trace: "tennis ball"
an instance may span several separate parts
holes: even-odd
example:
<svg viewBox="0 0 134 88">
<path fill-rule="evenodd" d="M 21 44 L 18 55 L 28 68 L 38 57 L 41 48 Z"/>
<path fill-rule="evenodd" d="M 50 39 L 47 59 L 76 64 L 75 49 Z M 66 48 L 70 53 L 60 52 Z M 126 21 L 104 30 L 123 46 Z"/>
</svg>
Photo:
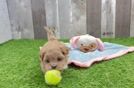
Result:
<svg viewBox="0 0 134 88">
<path fill-rule="evenodd" d="M 56 70 L 49 70 L 51 71 L 47 71 L 44 76 L 45 78 L 45 82 L 49 85 L 58 85 L 56 84 L 60 83 L 61 79 L 62 79 L 60 71 Z"/>
</svg>

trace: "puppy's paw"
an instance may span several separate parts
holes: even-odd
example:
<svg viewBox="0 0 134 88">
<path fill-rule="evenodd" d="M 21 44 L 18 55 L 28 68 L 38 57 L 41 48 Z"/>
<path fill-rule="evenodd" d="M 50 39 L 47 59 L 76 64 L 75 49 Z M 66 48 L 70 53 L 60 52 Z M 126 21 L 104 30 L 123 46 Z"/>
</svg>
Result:
<svg viewBox="0 0 134 88">
<path fill-rule="evenodd" d="M 40 51 L 42 48 L 43 47 L 39 47 Z"/>
<path fill-rule="evenodd" d="M 68 65 L 66 65 L 65 64 L 64 69 L 67 69 L 68 67 Z"/>
</svg>

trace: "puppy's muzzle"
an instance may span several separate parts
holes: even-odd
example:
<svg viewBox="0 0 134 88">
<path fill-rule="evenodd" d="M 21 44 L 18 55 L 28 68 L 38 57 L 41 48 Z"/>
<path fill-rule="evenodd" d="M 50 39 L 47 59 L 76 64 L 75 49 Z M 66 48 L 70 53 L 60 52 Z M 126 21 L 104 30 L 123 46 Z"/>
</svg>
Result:
<svg viewBox="0 0 134 88">
<path fill-rule="evenodd" d="M 52 66 L 51 65 L 52 69 L 56 69 L 57 66 Z"/>
<path fill-rule="evenodd" d="M 51 65 L 52 69 L 56 69 L 57 65 L 55 64 L 53 64 Z"/>
</svg>

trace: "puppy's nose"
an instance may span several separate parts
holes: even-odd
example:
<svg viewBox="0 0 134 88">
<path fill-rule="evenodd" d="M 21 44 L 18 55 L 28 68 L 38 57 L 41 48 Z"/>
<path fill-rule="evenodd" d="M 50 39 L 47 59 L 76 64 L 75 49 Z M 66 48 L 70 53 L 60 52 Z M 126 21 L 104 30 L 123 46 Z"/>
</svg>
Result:
<svg viewBox="0 0 134 88">
<path fill-rule="evenodd" d="M 53 67 L 52 65 L 52 69 L 56 69 L 57 66 L 55 64 Z"/>
</svg>

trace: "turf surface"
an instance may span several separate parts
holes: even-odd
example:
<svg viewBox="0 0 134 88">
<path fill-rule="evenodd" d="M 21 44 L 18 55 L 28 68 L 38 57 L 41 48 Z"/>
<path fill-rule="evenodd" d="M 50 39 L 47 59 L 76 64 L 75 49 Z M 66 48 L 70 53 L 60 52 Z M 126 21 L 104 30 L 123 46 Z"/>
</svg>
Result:
<svg viewBox="0 0 134 88">
<path fill-rule="evenodd" d="M 0 88 L 134 88 L 134 53 L 130 53 L 126 55 L 120 57 L 109 61 L 105 61 L 92 65 L 92 67 L 88 68 L 80 68 L 72 66 L 69 66 L 69 68 L 63 72 L 62 77 L 63 75 L 63 78 L 61 82 L 58 86 L 49 86 L 45 84 L 43 74 L 41 71 L 39 63 L 39 46 L 43 45 L 46 42 L 43 40 L 12 40 L 0 45 Z M 103 41 L 111 42 L 125 45 L 130 46 L 134 45 L 134 38 L 119 38 L 115 39 L 103 39 Z M 66 40 L 65 40 L 63 41 L 68 41 Z"/>
</svg>

